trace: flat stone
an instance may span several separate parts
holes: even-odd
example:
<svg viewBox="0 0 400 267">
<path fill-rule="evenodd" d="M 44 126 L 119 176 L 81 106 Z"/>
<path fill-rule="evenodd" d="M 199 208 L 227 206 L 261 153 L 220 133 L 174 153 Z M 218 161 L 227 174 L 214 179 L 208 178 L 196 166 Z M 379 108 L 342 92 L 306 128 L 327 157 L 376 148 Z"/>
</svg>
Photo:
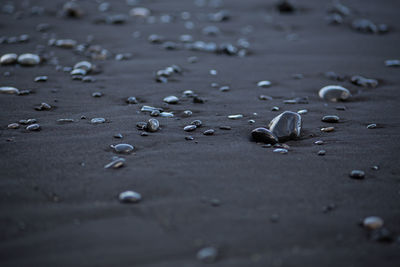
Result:
<svg viewBox="0 0 400 267">
<path fill-rule="evenodd" d="M 151 119 L 149 119 L 146 126 L 146 130 L 149 132 L 155 132 L 159 130 L 160 126 L 160 124 L 158 120 L 153 118 Z"/>
<path fill-rule="evenodd" d="M 27 53 L 25 54 L 21 54 L 18 58 L 18 63 L 23 66 L 31 66 L 38 65 L 40 62 L 41 61 L 39 56 L 35 54 Z"/>
<path fill-rule="evenodd" d="M 264 81 L 259 81 L 257 84 L 258 87 L 266 88 L 271 86 L 271 82 L 267 80 L 262 80 Z"/>
<path fill-rule="evenodd" d="M 140 195 L 139 193 L 132 191 L 126 191 L 119 194 L 119 198 L 120 202 L 125 203 L 137 203 L 141 201 L 142 199 L 141 193 Z"/>
<path fill-rule="evenodd" d="M 319 94 L 320 98 L 326 100 L 335 102 L 348 100 L 351 96 L 351 94 L 349 90 L 341 86 L 337 85 L 330 85 L 324 87 L 320 89 Z"/>
<path fill-rule="evenodd" d="M 129 144 L 121 143 L 123 144 L 111 145 L 111 148 L 115 149 L 114 150 L 114 152 L 121 154 L 127 154 L 131 153 L 134 149 L 135 148 L 131 145 Z"/>
<path fill-rule="evenodd" d="M 194 130 L 198 127 L 195 125 L 188 125 L 184 127 L 183 130 L 187 132 L 195 131 Z"/>
<path fill-rule="evenodd" d="M 5 54 L 1 56 L 0 60 L 0 64 L 2 65 L 6 65 L 15 64 L 17 61 L 18 55 L 14 53 L 7 53 L 9 54 Z"/>
<path fill-rule="evenodd" d="M 270 123 L 268 127 L 271 132 L 277 137 L 280 142 L 282 142 L 300 137 L 301 132 L 302 122 L 301 116 L 297 113 L 289 111 L 285 111 L 273 119 Z"/>
<path fill-rule="evenodd" d="M 161 112 L 160 115 L 161 117 L 170 118 L 174 117 L 174 114 L 169 112 Z"/>
<path fill-rule="evenodd" d="M 367 125 L 367 129 L 373 129 L 377 128 L 377 124 L 373 124 L 375 123 Z"/>
<path fill-rule="evenodd" d="M 145 18 L 150 16 L 151 12 L 148 8 L 142 7 L 134 7 L 136 8 L 132 8 L 129 12 L 129 15 L 134 17 L 138 17 Z"/>
<path fill-rule="evenodd" d="M 3 94 L 19 94 L 20 92 L 17 88 L 13 87 L 5 86 L 7 87 L 0 87 L 0 93 Z"/>
<path fill-rule="evenodd" d="M 175 96 L 168 96 L 164 98 L 163 101 L 169 104 L 177 104 L 179 102 L 179 98 Z"/>
<path fill-rule="evenodd" d="M 105 169 L 113 168 L 114 169 L 120 168 L 124 166 L 126 160 L 123 158 L 115 157 L 117 158 L 115 158 L 109 163 L 104 166 Z"/>
<path fill-rule="evenodd" d="M 364 179 L 365 175 L 365 172 L 361 170 L 352 170 L 349 175 L 351 178 L 356 179 Z"/>
<path fill-rule="evenodd" d="M 40 125 L 38 124 L 32 124 L 28 126 L 27 125 L 26 130 L 31 131 L 40 131 L 41 129 Z"/>
<path fill-rule="evenodd" d="M 91 123 L 94 124 L 98 124 L 105 123 L 106 121 L 106 119 L 104 118 L 93 118 L 92 120 L 91 118 Z"/>
<path fill-rule="evenodd" d="M 70 39 L 60 39 L 55 42 L 55 46 L 62 48 L 70 49 L 74 48 L 77 44 L 78 43 L 74 40 Z"/>
<path fill-rule="evenodd" d="M 331 123 L 338 123 L 340 119 L 338 116 L 334 115 L 325 115 L 327 116 L 323 116 L 321 120 L 324 122 Z"/>
<path fill-rule="evenodd" d="M 231 119 L 236 120 L 234 119 L 239 119 L 243 118 L 243 115 L 241 114 L 237 114 L 233 115 L 229 115 L 228 118 Z"/>
<path fill-rule="evenodd" d="M 202 121 L 200 120 L 195 120 L 193 121 L 189 124 L 194 125 L 197 127 L 201 127 L 202 125 Z"/>
<path fill-rule="evenodd" d="M 336 129 L 333 127 L 324 127 L 320 129 L 322 133 L 323 132 L 332 132 Z"/>
<path fill-rule="evenodd" d="M 265 128 L 260 127 L 253 130 L 252 130 L 251 134 L 254 141 L 269 144 L 273 144 L 278 143 L 278 138 L 269 130 Z"/>
<path fill-rule="evenodd" d="M 37 76 L 36 78 L 35 76 L 34 82 L 46 82 L 48 80 L 48 76 Z"/>
<path fill-rule="evenodd" d="M 297 111 L 298 114 L 303 115 L 308 113 L 308 110 L 305 109 Z"/>
<path fill-rule="evenodd" d="M 206 247 L 201 249 L 197 252 L 197 256 L 196 256 L 199 261 L 206 263 L 212 263 L 216 261 L 218 256 L 218 250 L 214 247 Z"/>
<path fill-rule="evenodd" d="M 277 148 L 273 150 L 274 153 L 287 154 L 288 152 L 288 150 L 283 148 Z"/>
<path fill-rule="evenodd" d="M 212 135 L 216 132 L 215 131 L 214 129 L 209 129 L 205 131 L 204 130 L 203 134 L 209 136 L 207 135 Z"/>
<path fill-rule="evenodd" d="M 12 124 L 8 124 L 7 128 L 10 129 L 17 129 L 21 126 L 17 123 L 10 123 Z"/>
<path fill-rule="evenodd" d="M 273 98 L 269 96 L 265 95 L 260 95 L 259 98 L 261 100 L 273 100 Z"/>
<path fill-rule="evenodd" d="M 384 223 L 384 221 L 382 218 L 375 216 L 370 216 L 365 218 L 364 218 L 363 222 L 363 226 L 369 230 L 374 230 L 383 227 Z"/>
</svg>

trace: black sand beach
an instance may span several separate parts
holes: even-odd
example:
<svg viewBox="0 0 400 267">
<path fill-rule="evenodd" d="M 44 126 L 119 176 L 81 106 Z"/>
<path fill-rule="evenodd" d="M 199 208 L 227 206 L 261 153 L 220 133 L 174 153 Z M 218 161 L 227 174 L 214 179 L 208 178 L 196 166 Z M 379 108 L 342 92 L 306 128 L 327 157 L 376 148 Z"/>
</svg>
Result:
<svg viewBox="0 0 400 267">
<path fill-rule="evenodd" d="M 352 11 L 340 25 L 330 25 L 326 20 L 331 1 L 295 1 L 296 12 L 285 14 L 278 12 L 274 1 L 252 1 L 224 0 L 222 6 L 212 7 L 217 1 L 191 1 L 177 0 L 129 1 L 109 1 L 111 8 L 105 12 L 98 11 L 99 1 L 77 1 L 84 13 L 81 18 L 70 18 L 61 14 L 64 1 L 2 1 L 1 7 L 11 3 L 15 11 L 0 13 L 1 55 L 8 53 L 38 53 L 42 59 L 41 65 L 25 67 L 18 64 L 0 66 L 0 85 L 31 91 L 28 95 L 0 94 L 0 211 L 0 266 L 202 266 L 206 264 L 197 258 L 198 251 L 207 247 L 215 248 L 218 253 L 211 266 L 400 266 L 400 170 L 399 162 L 400 136 L 400 68 L 385 66 L 385 59 L 399 59 L 400 36 L 399 1 L 342 0 Z M 304 110 L 301 137 L 283 143 L 290 146 L 288 154 L 273 153 L 273 148 L 252 141 L 250 132 L 257 127 L 266 127 L 273 118 L 285 111 Z M 238 39 L 245 38 L 250 46 L 243 55 L 188 50 L 178 38 L 184 34 L 191 35 L 195 41 L 236 44 Z M 154 118 L 140 110 L 144 105 L 158 107 L 174 114 L 172 118 L 156 117 L 162 128 L 143 137 L 135 124 Z M 76 40 L 78 44 L 97 45 L 108 51 L 105 59 L 91 58 L 85 52 L 48 45 L 51 38 Z M 72 79 L 62 68 L 86 60 L 102 69 L 97 73 L 89 73 L 95 79 L 92 83 Z M 346 102 L 326 102 L 318 96 L 319 89 L 328 85 L 340 85 L 350 90 L 352 97 Z M 351 21 L 362 18 L 390 26 L 387 33 L 362 33 L 351 28 Z M 384 220 L 384 233 L 368 230 L 359 223 L 368 216 L 378 216 Z M 178 65 L 183 72 L 173 74 L 166 83 L 155 82 L 154 73 L 174 64 Z M 41 131 L 28 131 L 23 124 L 17 129 L 9 129 L 7 125 L 34 117 L 41 126 Z M 374 88 L 358 86 L 348 81 L 354 74 L 375 79 L 380 83 Z M 157 34 L 179 45 L 175 50 L 164 49 L 163 44 L 152 44 L 147 40 L 150 34 Z M 143 199 L 138 203 L 121 203 L 117 196 L 128 189 L 140 193 Z M 149 8 L 154 19 L 129 17 L 129 10 L 137 6 Z M 115 154 L 110 146 L 120 143 L 132 144 L 134 151 L 126 155 Z M 206 15 L 228 9 L 230 16 L 226 21 L 210 21 Z M 127 160 L 121 169 L 104 169 L 115 155 Z M 101 18 L 118 14 L 127 15 L 123 24 L 111 24 Z M 192 90 L 206 102 L 196 103 L 181 94 L 186 90 Z M 9 43 L 3 39 L 28 33 L 30 41 Z M 201 120 L 203 125 L 191 133 L 182 128 L 194 120 Z M 205 35 L 201 30 L 212 24 L 221 30 L 216 36 Z M 365 171 L 365 179 L 351 179 L 348 174 L 353 170 Z M 346 76 L 343 80 L 331 80 L 323 74 L 330 71 Z M 172 95 L 179 97 L 178 105 L 165 104 L 163 98 Z M 339 123 L 321 122 L 324 115 L 338 115 Z M 51 110 L 36 111 L 35 107 L 43 102 L 50 104 Z M 114 59 L 118 53 L 132 53 L 126 61 Z M 307 99 L 295 104 L 284 104 L 284 99 Z M 257 87 L 257 83 L 263 80 L 272 82 L 268 88 Z M 48 75 L 47 82 L 34 82 L 35 76 Z M 91 124 L 91 118 L 106 118 L 106 123 Z M 37 24 L 48 23 L 49 29 L 37 32 Z M 140 102 L 129 105 L 124 101 L 132 95 Z M 244 117 L 233 121 L 227 116 L 241 113 Z M 321 128 L 335 126 L 334 132 L 321 132 Z M 74 119 L 72 123 L 59 123 L 57 119 Z M 209 136 L 202 134 L 208 128 L 216 132 Z M 226 93 L 218 89 L 224 85 L 231 86 Z M 259 100 L 260 95 L 270 96 L 273 100 Z M 186 109 L 194 113 L 189 118 L 183 115 Z M 198 57 L 195 63 L 188 62 L 188 57 Z M 102 97 L 92 97 L 93 92 L 102 92 Z M 377 128 L 367 129 L 368 124 L 377 124 Z M 219 126 L 230 126 L 232 130 L 222 130 Z M 319 150 L 326 150 L 325 156 L 318 155 Z M 313 144 L 319 140 L 325 141 L 323 145 Z M 209 70 L 216 70 L 218 75 L 211 75 Z M 120 132 L 123 139 L 114 138 Z M 275 105 L 280 111 L 271 111 Z M 190 134 L 192 141 L 184 140 Z"/>
</svg>

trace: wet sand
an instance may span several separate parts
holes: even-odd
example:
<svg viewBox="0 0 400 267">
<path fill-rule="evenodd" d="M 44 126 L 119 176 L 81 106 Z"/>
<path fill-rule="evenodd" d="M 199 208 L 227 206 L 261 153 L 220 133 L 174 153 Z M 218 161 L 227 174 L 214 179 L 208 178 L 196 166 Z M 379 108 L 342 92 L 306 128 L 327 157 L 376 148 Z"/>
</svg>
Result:
<svg viewBox="0 0 400 267">
<path fill-rule="evenodd" d="M 47 32 L 58 39 L 73 39 L 83 44 L 89 34 L 94 36 L 94 42 L 113 53 L 132 53 L 132 59 L 117 62 L 113 57 L 103 61 L 90 60 L 103 68 L 93 84 L 73 81 L 68 73 L 57 71 L 49 61 L 36 67 L 0 66 L 1 73 L 9 71 L 12 76 L 0 78 L 0 85 L 33 90 L 28 96 L 0 95 L 0 152 L 0 266 L 203 266 L 196 258 L 197 250 L 212 245 L 220 249 L 215 266 L 400 266 L 400 216 L 399 151 L 400 147 L 399 68 L 385 68 L 384 60 L 399 58 L 399 1 L 342 1 L 355 11 L 354 17 L 364 17 L 393 27 L 389 33 L 380 35 L 359 33 L 351 29 L 347 22 L 337 26 L 327 25 L 325 18 L 330 1 L 296 1 L 303 9 L 293 14 L 283 15 L 274 10 L 273 1 L 224 1 L 224 7 L 232 13 L 230 21 L 213 23 L 194 19 L 196 29 L 186 30 L 180 18 L 174 22 L 149 24 L 130 18 L 122 25 L 94 24 L 93 20 L 100 14 L 95 1 L 84 1 L 81 5 L 87 13 L 79 20 L 55 16 L 63 1 L 31 1 L 31 5 L 47 7 L 43 16 L 24 16 L 18 20 L 7 14 L 0 14 L 1 36 L 15 36 L 26 33 L 30 35 L 30 42 L 18 44 L 0 44 L 1 54 L 34 52 L 37 45 L 44 45 L 46 52 L 53 52 L 62 66 L 71 66 L 87 58 L 70 50 L 50 46 L 34 28 L 40 23 L 49 23 L 51 27 Z M 290 153 L 281 155 L 250 140 L 251 129 L 268 125 L 270 120 L 285 110 L 297 111 L 308 109 L 303 118 L 302 138 L 288 142 Z M 197 40 L 234 42 L 241 37 L 249 39 L 251 55 L 245 57 L 231 56 L 181 49 L 170 51 L 146 41 L 149 34 L 160 34 L 176 42 L 181 34 L 190 34 Z M 135 124 L 151 117 L 138 111 L 144 105 L 165 107 L 163 97 L 177 95 L 181 103 L 164 108 L 176 114 L 174 118 L 159 118 L 161 131 L 142 137 Z M 220 10 L 209 7 L 196 7 L 192 1 L 142 1 L 156 16 L 171 14 L 178 16 L 183 11 L 206 14 Z M 394 242 L 385 243 L 369 240 L 367 231 L 358 225 L 360 219 L 373 215 L 383 218 L 387 229 L 393 232 Z M 340 84 L 352 91 L 353 99 L 344 103 L 327 103 L 318 97 L 318 89 L 329 84 Z M 378 88 L 363 88 L 346 81 L 331 81 L 322 74 L 331 70 L 347 76 L 360 75 L 380 80 Z M 127 163 L 120 170 L 103 168 L 115 155 L 108 146 L 125 142 L 136 147 L 134 153 L 123 156 Z M 154 72 L 172 64 L 182 66 L 183 74 L 165 84 L 154 82 Z M 35 117 L 43 129 L 38 132 L 28 132 L 23 127 L 15 130 L 7 129 L 8 124 Z M 133 189 L 144 197 L 138 204 L 120 204 L 118 193 Z M 321 133 L 319 128 L 332 125 L 320 121 L 323 115 L 338 115 L 341 119 L 332 133 Z M 130 7 L 123 1 L 110 1 L 112 8 L 107 14 L 127 14 Z M 198 105 L 180 96 L 184 90 L 192 90 L 208 101 Z M 217 25 L 222 33 L 215 37 L 204 36 L 200 30 L 206 25 Z M 198 118 L 204 125 L 193 133 L 183 132 L 183 126 Z M 309 104 L 283 104 L 282 100 L 308 96 Z M 365 170 L 364 180 L 349 179 L 349 172 L 354 169 Z M 42 102 L 54 105 L 56 109 L 38 112 L 33 108 Z M 231 91 L 223 92 L 209 85 L 214 82 L 231 86 Z M 96 125 L 88 123 L 94 117 L 105 117 L 108 123 Z M 136 96 L 141 103 L 127 106 L 125 98 Z M 273 85 L 268 88 L 256 87 L 259 80 L 269 80 Z M 48 82 L 34 83 L 34 77 L 47 74 Z M 253 32 L 243 35 L 240 30 L 249 24 L 255 28 Z M 228 120 L 230 114 L 244 114 L 241 120 Z M 59 124 L 57 119 L 72 118 L 75 123 Z M 188 109 L 194 112 L 190 118 L 182 117 L 181 112 Z M 215 135 L 206 136 L 201 133 L 210 128 L 215 129 Z M 337 207 L 329 212 L 323 212 L 324 207 L 333 203 Z M 269 101 L 258 100 L 260 94 L 274 97 Z M 191 64 L 186 59 L 197 55 L 199 62 Z M 105 95 L 97 99 L 90 95 L 97 90 Z M 303 73 L 304 79 L 293 79 L 293 74 Z M 212 199 L 219 199 L 220 206 L 211 206 Z M 366 129 L 371 122 L 383 127 Z M 230 131 L 218 129 L 222 125 L 232 126 Z M 112 136 L 120 132 L 124 137 L 120 141 Z M 325 156 L 316 155 L 321 148 L 327 151 Z M 193 135 L 194 141 L 185 141 L 186 135 Z M 208 74 L 211 69 L 219 71 L 217 76 Z M 136 31 L 142 32 L 138 39 L 131 35 Z M 280 106 L 280 112 L 271 111 L 272 106 Z M 318 139 L 326 142 L 321 146 L 314 145 Z M 345 106 L 346 110 L 335 110 L 338 105 Z M 275 223 L 270 219 L 276 215 L 280 217 Z M 380 170 L 371 170 L 377 164 Z M 17 7 L 23 1 L 15 1 Z"/>
</svg>

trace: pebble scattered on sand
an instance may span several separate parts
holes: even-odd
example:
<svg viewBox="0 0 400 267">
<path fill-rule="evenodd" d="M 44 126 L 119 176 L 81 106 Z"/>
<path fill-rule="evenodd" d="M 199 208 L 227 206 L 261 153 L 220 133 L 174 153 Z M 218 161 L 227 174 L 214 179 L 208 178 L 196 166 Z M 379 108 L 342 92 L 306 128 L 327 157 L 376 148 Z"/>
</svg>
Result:
<svg viewBox="0 0 400 267">
<path fill-rule="evenodd" d="M 158 120 L 153 118 L 151 119 L 149 119 L 146 126 L 146 130 L 149 132 L 157 132 L 159 130 L 160 126 L 160 124 Z"/>
<path fill-rule="evenodd" d="M 302 125 L 302 120 L 301 116 L 297 113 L 289 111 L 286 111 L 275 117 L 269 124 L 268 127 L 271 132 L 277 137 L 280 142 L 286 141 L 300 137 Z"/>
<path fill-rule="evenodd" d="M 243 118 L 243 115 L 241 114 L 236 114 L 234 115 L 229 115 L 228 118 L 234 120 Z"/>
<path fill-rule="evenodd" d="M 142 199 L 142 195 L 134 191 L 125 191 L 119 194 L 119 199 L 121 203 L 137 203 L 141 201 Z"/>
<path fill-rule="evenodd" d="M 187 132 L 195 131 L 194 130 L 198 127 L 195 125 L 188 125 L 184 127 L 183 130 Z"/>
<path fill-rule="evenodd" d="M 179 102 L 179 98 L 175 96 L 168 96 L 164 98 L 163 101 L 169 104 L 177 104 Z"/>
<path fill-rule="evenodd" d="M 134 149 L 135 148 L 131 145 L 129 144 L 121 143 L 123 144 L 111 145 L 111 147 L 114 151 L 115 152 L 121 154 L 127 154 L 131 153 Z"/>
<path fill-rule="evenodd" d="M 38 124 L 32 124 L 28 126 L 27 125 L 26 130 L 31 131 L 37 131 L 41 130 L 41 126 Z"/>
<path fill-rule="evenodd" d="M 218 252 L 217 248 L 213 247 L 207 247 L 200 249 L 197 253 L 197 259 L 202 262 L 207 263 L 212 263 L 216 261 L 218 256 Z"/>
<path fill-rule="evenodd" d="M 23 66 L 34 66 L 39 64 L 40 62 L 41 61 L 39 56 L 35 54 L 27 53 L 25 54 L 21 54 L 18 58 L 18 63 Z"/>
<path fill-rule="evenodd" d="M 106 121 L 106 119 L 104 118 L 93 118 L 92 120 L 91 118 L 91 123 L 94 124 L 98 124 L 105 123 Z"/>
<path fill-rule="evenodd" d="M 351 78 L 351 82 L 356 85 L 364 87 L 369 87 L 374 88 L 378 86 L 379 82 L 375 79 L 366 78 L 362 76 L 358 75 L 356 76 L 352 76 Z"/>
<path fill-rule="evenodd" d="M 17 88 L 13 87 L 5 86 L 7 87 L 0 87 L 0 93 L 5 94 L 17 94 L 17 96 L 20 92 Z"/>
<path fill-rule="evenodd" d="M 214 129 L 209 129 L 205 131 L 202 133 L 205 135 L 212 135 L 216 132 L 215 131 Z"/>
<path fill-rule="evenodd" d="M 262 80 L 264 81 L 259 81 L 257 84 L 258 87 L 266 88 L 271 86 L 271 82 L 267 80 Z"/>
<path fill-rule="evenodd" d="M 349 175 L 351 178 L 356 179 L 364 179 L 365 175 L 365 172 L 361 170 L 352 170 Z"/>
<path fill-rule="evenodd" d="M 324 122 L 331 123 L 338 123 L 340 119 L 338 116 L 334 115 L 325 115 L 327 116 L 323 116 L 321 120 Z"/>
<path fill-rule="evenodd" d="M 351 96 L 351 94 L 349 90 L 341 86 L 337 85 L 330 85 L 324 87 L 320 89 L 319 94 L 320 98 L 324 99 L 325 100 L 336 102 L 337 101 L 343 101 L 348 100 Z"/>
<path fill-rule="evenodd" d="M 17 123 L 10 123 L 12 124 L 8 124 L 7 128 L 10 129 L 17 129 L 21 126 Z"/>
<path fill-rule="evenodd" d="M 104 166 L 105 169 L 107 169 L 111 168 L 116 169 L 120 168 L 124 166 L 126 160 L 123 158 L 118 157 L 114 157 L 112 161 Z"/>
<path fill-rule="evenodd" d="M 283 148 L 277 148 L 273 150 L 274 153 L 287 154 L 288 152 L 288 150 Z"/>
<path fill-rule="evenodd" d="M 0 64 L 2 65 L 6 65 L 15 64 L 17 61 L 18 55 L 14 53 L 7 53 L 9 54 L 5 54 L 1 56 L 0 60 Z"/>
<path fill-rule="evenodd" d="M 379 217 L 375 216 L 371 216 L 364 218 L 363 222 L 363 226 L 367 229 L 370 230 L 374 230 L 383 227 L 384 223 L 383 219 Z"/>
<path fill-rule="evenodd" d="M 322 133 L 323 132 L 332 132 L 336 129 L 333 127 L 324 127 L 320 129 Z"/>
</svg>

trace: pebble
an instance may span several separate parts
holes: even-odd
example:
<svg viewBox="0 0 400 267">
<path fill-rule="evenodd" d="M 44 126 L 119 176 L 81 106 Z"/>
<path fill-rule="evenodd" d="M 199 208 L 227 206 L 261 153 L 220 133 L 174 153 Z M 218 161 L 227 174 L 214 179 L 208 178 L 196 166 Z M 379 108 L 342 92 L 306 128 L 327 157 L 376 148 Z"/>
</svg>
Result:
<svg viewBox="0 0 400 267">
<path fill-rule="evenodd" d="M 150 113 L 155 110 L 162 111 L 162 109 L 154 107 L 148 106 L 142 106 L 141 111 L 142 112 L 148 112 Z"/>
<path fill-rule="evenodd" d="M 309 113 L 308 112 L 308 110 L 304 109 L 302 110 L 297 111 L 297 113 L 301 115 Z"/>
<path fill-rule="evenodd" d="M 73 1 L 69 1 L 64 4 L 62 10 L 64 15 L 68 17 L 75 18 L 79 18 L 83 16 L 84 12 L 81 8 L 80 5 Z"/>
<path fill-rule="evenodd" d="M 93 94 L 92 92 L 92 97 L 102 97 L 103 95 L 103 93 L 99 92 L 94 92 Z"/>
<path fill-rule="evenodd" d="M 92 120 L 91 118 L 91 123 L 94 124 L 98 124 L 105 123 L 106 121 L 106 119 L 104 118 L 93 118 Z"/>
<path fill-rule="evenodd" d="M 162 117 L 169 118 L 174 117 L 174 114 L 169 112 L 161 112 L 160 115 Z"/>
<path fill-rule="evenodd" d="M 37 76 L 39 77 L 35 77 L 34 82 L 46 82 L 48 80 L 48 76 Z"/>
<path fill-rule="evenodd" d="M 334 115 L 325 115 L 327 116 L 323 116 L 321 120 L 324 122 L 331 123 L 338 123 L 340 118 L 338 116 Z"/>
<path fill-rule="evenodd" d="M 43 102 L 43 104 L 42 102 L 39 106 L 35 107 L 35 110 L 39 111 L 50 110 L 52 109 L 52 106 L 48 104 Z"/>
<path fill-rule="evenodd" d="M 351 94 L 349 90 L 341 86 L 337 85 L 330 85 L 324 87 L 320 89 L 319 94 L 320 98 L 330 101 L 335 101 L 333 102 L 339 101 L 343 101 L 348 100 L 351 96 Z"/>
<path fill-rule="evenodd" d="M 0 87 L 0 93 L 5 94 L 19 94 L 20 92 L 17 88 L 13 87 L 5 86 L 7 87 Z"/>
<path fill-rule="evenodd" d="M 138 99 L 137 101 L 136 97 L 130 96 L 132 97 L 128 97 L 126 100 L 126 103 L 131 104 L 137 104 L 138 103 Z"/>
<path fill-rule="evenodd" d="M 231 130 L 231 126 L 220 126 L 219 129 L 224 130 Z"/>
<path fill-rule="evenodd" d="M 206 101 L 202 98 L 198 96 L 194 96 L 193 99 L 193 103 L 197 103 L 201 104 L 205 102 Z"/>
<path fill-rule="evenodd" d="M 377 128 L 377 124 L 373 124 L 375 123 L 367 125 L 367 129 L 373 129 Z"/>
<path fill-rule="evenodd" d="M 150 16 L 151 12 L 148 8 L 142 7 L 134 7 L 136 8 L 132 8 L 129 12 L 129 15 L 134 17 L 138 17 L 145 18 Z"/>
<path fill-rule="evenodd" d="M 202 125 L 202 121 L 200 120 L 195 120 L 193 121 L 189 124 L 194 125 L 197 127 L 201 127 Z"/>
<path fill-rule="evenodd" d="M 175 96 L 168 96 L 164 98 L 163 101 L 169 104 L 177 104 L 179 102 L 179 98 Z"/>
<path fill-rule="evenodd" d="M 365 172 L 361 170 L 352 170 L 349 175 L 351 178 L 356 179 L 363 179 L 365 176 Z"/>
<path fill-rule="evenodd" d="M 12 123 L 8 125 L 7 128 L 10 129 L 17 129 L 21 126 L 17 123 Z"/>
<path fill-rule="evenodd" d="M 156 117 L 160 116 L 161 112 L 158 110 L 153 110 L 150 114 L 150 116 L 155 117 Z"/>
<path fill-rule="evenodd" d="M 90 62 L 86 61 L 81 61 L 77 63 L 76 63 L 73 68 L 74 69 L 82 69 L 86 71 L 86 72 L 90 72 L 92 70 L 93 66 Z"/>
<path fill-rule="evenodd" d="M 224 92 L 226 92 L 230 90 L 230 86 L 221 86 L 219 89 L 219 91 Z"/>
<path fill-rule="evenodd" d="M 375 165 L 371 167 L 371 169 L 376 171 L 380 169 L 381 168 L 377 165 Z"/>
<path fill-rule="evenodd" d="M 259 81 L 257 84 L 258 87 L 266 88 L 271 86 L 271 82 L 267 80 L 262 80 L 264 81 Z"/>
<path fill-rule="evenodd" d="M 104 166 L 105 169 L 111 168 L 115 169 L 120 168 L 123 166 L 124 166 L 126 160 L 124 158 L 115 157 L 112 161 Z"/>
<path fill-rule="evenodd" d="M 197 253 L 197 259 L 202 262 L 207 263 L 211 263 L 215 262 L 218 256 L 218 250 L 214 247 L 207 247 L 200 249 Z"/>
<path fill-rule="evenodd" d="M 194 137 L 190 136 L 185 136 L 185 140 L 190 141 L 194 140 Z"/>
<path fill-rule="evenodd" d="M 241 114 L 238 114 L 234 115 L 229 115 L 228 118 L 231 119 L 236 120 L 234 119 L 239 119 L 243 118 L 243 115 Z"/>
<path fill-rule="evenodd" d="M 259 98 L 261 100 L 272 100 L 274 99 L 270 96 L 264 95 L 260 95 Z"/>
<path fill-rule="evenodd" d="M 64 119 L 58 119 L 57 122 L 60 123 L 71 123 L 75 121 L 72 119 L 66 118 L 62 118 Z"/>
<path fill-rule="evenodd" d="M 146 126 L 146 130 L 149 132 L 155 132 L 159 130 L 160 126 L 160 124 L 158 120 L 153 118 L 151 119 L 149 119 Z"/>
<path fill-rule="evenodd" d="M 40 58 L 38 55 L 29 53 L 25 53 L 27 54 L 21 54 L 18 58 L 18 63 L 23 66 L 31 66 L 38 65 L 40 62 Z"/>
<path fill-rule="evenodd" d="M 59 39 L 61 40 L 56 40 L 55 45 L 56 46 L 62 48 L 70 49 L 74 48 L 77 44 L 78 43 L 74 40 L 70 39 Z"/>
<path fill-rule="evenodd" d="M 274 144 L 278 143 L 278 138 L 269 130 L 265 128 L 260 127 L 253 130 L 252 129 L 251 135 L 254 141 L 269 144 Z"/>
<path fill-rule="evenodd" d="M 195 131 L 194 130 L 198 127 L 195 125 L 188 125 L 184 127 L 183 130 L 187 132 Z"/>
<path fill-rule="evenodd" d="M 323 145 L 324 143 L 324 141 L 320 140 L 318 140 L 313 143 L 316 145 Z"/>
<path fill-rule="evenodd" d="M 14 53 L 10 53 L 6 54 L 3 54 L 5 55 L 1 56 L 0 60 L 0 64 L 2 65 L 6 65 L 15 64 L 17 61 L 18 55 Z"/>
<path fill-rule="evenodd" d="M 378 25 L 374 23 L 370 20 L 366 19 L 357 19 L 353 21 L 351 25 L 353 29 L 363 33 L 371 33 L 375 34 L 382 33 L 386 33 L 388 30 L 388 26 L 384 24 L 378 24 Z"/>
<path fill-rule="evenodd" d="M 323 132 L 332 132 L 336 129 L 333 127 L 325 127 L 320 129 L 322 133 Z"/>
<path fill-rule="evenodd" d="M 302 125 L 302 120 L 301 116 L 297 113 L 289 111 L 286 111 L 275 117 L 270 123 L 268 127 L 270 130 L 278 139 L 281 142 L 300 137 Z"/>
<path fill-rule="evenodd" d="M 375 216 L 368 216 L 370 217 L 366 217 L 363 221 L 363 226 L 369 230 L 374 230 L 383 227 L 384 223 L 384 220 L 382 218 Z"/>
<path fill-rule="evenodd" d="M 119 194 L 119 198 L 120 202 L 125 203 L 137 203 L 141 201 L 142 199 L 141 193 L 140 195 L 139 193 L 132 191 L 126 191 Z"/>
<path fill-rule="evenodd" d="M 209 129 L 205 131 L 202 133 L 205 135 L 212 135 L 216 132 L 215 131 L 214 129 Z"/>
<path fill-rule="evenodd" d="M 396 59 L 390 59 L 385 61 L 385 66 L 390 67 L 400 67 L 400 60 Z"/>
<path fill-rule="evenodd" d="M 131 153 L 134 149 L 135 148 L 132 145 L 128 144 L 121 143 L 123 144 L 111 145 L 111 148 L 115 149 L 114 150 L 114 152 L 121 154 L 127 154 Z"/>
<path fill-rule="evenodd" d="M 185 117 L 189 117 L 192 116 L 193 112 L 189 110 L 185 110 L 183 113 L 183 114 Z"/>
<path fill-rule="evenodd" d="M 277 148 L 273 150 L 274 153 L 287 154 L 288 152 L 288 150 L 283 148 Z"/>
<path fill-rule="evenodd" d="M 71 76 L 85 76 L 87 73 L 87 71 L 83 69 L 79 69 L 79 68 L 77 69 L 73 69 L 70 73 Z"/>
<path fill-rule="evenodd" d="M 277 106 L 275 106 L 271 108 L 271 111 L 278 111 L 281 109 Z"/>
<path fill-rule="evenodd" d="M 350 80 L 353 84 L 364 87 L 369 87 L 374 88 L 378 86 L 378 81 L 375 79 L 371 79 L 363 77 L 363 76 L 358 75 L 356 76 L 352 76 Z"/>
<path fill-rule="evenodd" d="M 318 151 L 318 153 L 319 156 L 323 156 L 327 153 L 326 152 L 325 150 L 322 150 Z"/>
<path fill-rule="evenodd" d="M 28 119 L 26 120 L 20 120 L 19 123 L 24 125 L 36 123 L 38 121 L 35 119 Z"/>
<path fill-rule="evenodd" d="M 32 124 L 28 126 L 27 125 L 26 130 L 31 131 L 37 131 L 41 130 L 41 126 L 38 124 Z"/>
</svg>

